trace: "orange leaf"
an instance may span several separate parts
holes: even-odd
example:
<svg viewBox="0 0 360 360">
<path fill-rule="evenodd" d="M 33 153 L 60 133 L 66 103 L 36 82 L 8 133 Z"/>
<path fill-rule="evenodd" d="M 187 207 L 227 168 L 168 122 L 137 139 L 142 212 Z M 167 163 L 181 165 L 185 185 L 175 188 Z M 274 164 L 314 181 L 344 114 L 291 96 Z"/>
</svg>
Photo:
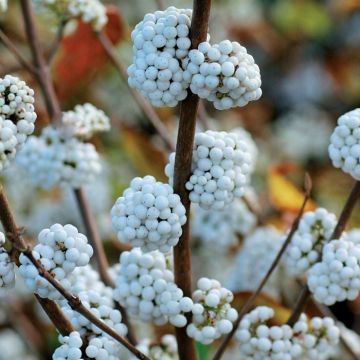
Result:
<svg viewBox="0 0 360 360">
<path fill-rule="evenodd" d="M 297 213 L 300 208 L 304 198 L 304 193 L 299 189 L 290 181 L 285 177 L 285 174 L 295 170 L 297 165 L 291 164 L 282 164 L 271 167 L 269 171 L 268 180 L 269 197 L 272 204 L 276 209 L 283 213 L 286 212 Z M 310 211 L 316 208 L 316 204 L 311 200 L 309 200 L 306 206 L 305 211 Z"/>
<path fill-rule="evenodd" d="M 155 177 L 159 181 L 167 183 L 168 180 L 164 174 L 164 170 L 166 163 L 166 159 L 163 152 L 155 147 L 151 142 L 148 135 L 138 130 L 122 124 L 120 132 L 121 132 L 122 144 L 132 164 L 140 176 L 151 175 Z"/>
<path fill-rule="evenodd" d="M 108 61 L 107 56 L 90 25 L 78 20 L 75 31 L 63 38 L 60 47 L 54 66 L 54 81 L 58 95 L 61 100 L 69 99 L 76 92 L 84 88 L 103 67 Z M 108 5 L 107 10 L 108 22 L 103 31 L 108 37 L 113 44 L 117 44 L 124 36 L 124 25 L 121 17 L 116 8 Z"/>
<path fill-rule="evenodd" d="M 285 324 L 287 320 L 291 313 L 291 310 L 290 310 L 279 303 L 272 298 L 262 293 L 257 296 L 252 308 L 259 306 L 266 306 L 270 307 L 274 309 L 275 315 L 270 321 L 271 325 L 280 325 Z M 234 293 L 234 300 L 232 306 L 239 310 L 240 310 L 245 303 L 252 294 L 251 292 L 247 291 L 242 291 Z"/>
</svg>

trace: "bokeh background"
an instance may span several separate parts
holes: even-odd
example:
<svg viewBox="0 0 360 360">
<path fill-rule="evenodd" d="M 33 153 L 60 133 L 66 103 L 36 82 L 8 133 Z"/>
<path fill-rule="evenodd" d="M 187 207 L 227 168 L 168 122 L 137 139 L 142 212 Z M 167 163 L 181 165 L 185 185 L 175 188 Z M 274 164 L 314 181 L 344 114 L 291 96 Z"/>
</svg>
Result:
<svg viewBox="0 0 360 360">
<path fill-rule="evenodd" d="M 210 104 L 204 103 L 207 114 L 207 121 L 199 121 L 198 127 L 226 130 L 241 126 L 251 133 L 258 147 L 258 162 L 251 184 L 255 190 L 257 207 L 265 221 L 282 230 L 288 227 L 302 200 L 301 188 L 305 172 L 309 173 L 313 182 L 313 206 L 319 205 L 338 215 L 351 186 L 353 179 L 331 166 L 327 152 L 330 135 L 340 114 L 360 106 L 360 1 L 354 0 L 214 0 L 210 20 L 211 42 L 226 39 L 239 42 L 246 47 L 261 69 L 263 97 L 243 108 L 217 112 Z M 116 199 L 134 176 L 151 174 L 161 181 L 166 181 L 163 170 L 167 160 L 167 153 L 161 139 L 133 100 L 125 83 L 108 59 L 89 26 L 73 21 L 65 27 L 65 35 L 51 64 L 51 71 L 63 110 L 72 109 L 75 105 L 90 102 L 105 111 L 112 120 L 112 132 L 97 137 L 94 141 L 103 158 L 105 171 L 94 184 L 86 186 L 86 190 L 111 262 L 115 263 L 123 246 L 117 242 L 111 228 L 109 210 Z M 25 227 L 27 236 L 34 237 L 43 228 L 57 222 L 74 224 L 82 228 L 81 219 L 71 191 L 56 189 L 46 192 L 35 189 L 25 175 L 15 166 L 11 166 L 2 176 L 19 224 Z M 0 349 L 10 349 L 8 341 L 19 342 L 10 348 L 23 349 L 22 356 L 0 352 L 0 359 L 28 359 L 47 358 L 57 340 L 45 319 L 31 301 L 30 295 L 19 285 L 10 298 L 0 302 Z M 130 31 L 146 12 L 154 11 L 162 6 L 192 7 L 192 1 L 107 0 L 109 21 L 105 31 L 115 47 L 118 58 L 127 67 L 131 61 Z M 36 109 L 38 113 L 37 132 L 49 122 L 37 86 L 26 71 L 20 67 L 9 52 L 0 43 L 0 77 L 12 73 L 22 77 L 37 91 Z M 17 45 L 26 58 L 30 58 L 17 0 L 10 0 L 8 13 L 0 14 L 0 27 Z M 231 266 L 238 248 L 230 249 L 218 263 L 219 267 L 213 267 L 214 253 L 194 243 L 194 263 L 201 259 L 203 275 L 224 278 L 233 270 Z M 38 12 L 36 19 L 44 47 L 49 54 L 57 29 L 57 19 L 44 12 Z M 351 303 L 341 304 L 333 309 L 336 315 L 353 330 L 360 332 L 360 299 Z M 175 142 L 178 121 L 179 109 L 156 109 Z M 48 338 L 46 344 L 39 338 L 24 328 L 24 320 L 35 323 L 39 329 L 47 329 Z M 360 227 L 360 211 L 358 206 L 351 219 L 351 227 Z M 297 289 L 289 288 L 290 295 L 287 306 L 297 293 Z"/>
</svg>

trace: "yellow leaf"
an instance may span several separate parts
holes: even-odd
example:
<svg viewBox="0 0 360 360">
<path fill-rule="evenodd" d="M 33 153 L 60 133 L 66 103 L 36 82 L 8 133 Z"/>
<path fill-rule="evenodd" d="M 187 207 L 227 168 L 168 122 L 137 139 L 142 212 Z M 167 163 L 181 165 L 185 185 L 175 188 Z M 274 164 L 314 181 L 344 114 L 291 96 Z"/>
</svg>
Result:
<svg viewBox="0 0 360 360">
<path fill-rule="evenodd" d="M 295 170 L 296 166 L 292 164 L 282 164 L 271 167 L 269 171 L 268 182 L 269 197 L 272 204 L 278 211 L 283 212 L 297 213 L 300 208 L 304 198 L 304 193 L 299 189 L 290 181 L 285 177 L 285 174 Z M 309 200 L 306 206 L 305 211 L 310 211 L 316 209 L 316 204 L 311 200 Z"/>
</svg>

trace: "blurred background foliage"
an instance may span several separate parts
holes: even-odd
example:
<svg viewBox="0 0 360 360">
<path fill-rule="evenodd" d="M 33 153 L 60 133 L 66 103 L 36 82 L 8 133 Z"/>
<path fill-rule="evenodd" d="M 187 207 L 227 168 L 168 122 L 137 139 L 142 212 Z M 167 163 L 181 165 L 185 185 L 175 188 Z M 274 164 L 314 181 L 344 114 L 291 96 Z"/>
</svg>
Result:
<svg viewBox="0 0 360 360">
<path fill-rule="evenodd" d="M 360 106 L 360 0 L 214 0 L 210 20 L 210 31 L 214 42 L 227 38 L 239 42 L 246 47 L 261 69 L 263 97 L 245 107 L 222 112 L 214 110 L 210 104 L 204 104 L 208 114 L 208 122 L 212 128 L 227 130 L 242 126 L 252 134 L 259 148 L 258 164 L 252 182 L 258 195 L 260 212 L 265 215 L 267 221 L 282 229 L 287 227 L 302 202 L 302 186 L 305 172 L 309 173 L 313 181 L 313 197 L 309 210 L 318 205 L 338 214 L 350 188 L 353 179 L 331 166 L 327 153 L 329 137 L 339 115 Z M 93 140 L 104 159 L 106 171 L 97 184 L 86 189 L 99 224 L 109 255 L 113 261 L 117 260 L 119 245 L 113 239 L 108 212 L 112 204 L 134 176 L 152 174 L 160 181 L 166 181 L 163 170 L 167 158 L 162 141 L 134 102 L 125 84 L 108 60 L 104 51 L 89 26 L 73 21 L 66 25 L 64 38 L 51 65 L 51 72 L 64 111 L 88 101 L 103 110 L 112 118 L 112 131 Z M 57 189 L 47 193 L 32 189 L 26 178 L 10 168 L 4 176 L 20 224 L 28 227 L 30 234 L 36 234 L 42 227 L 50 225 L 51 221 L 80 223 L 74 199 L 69 199 Z M 140 21 L 145 13 L 163 6 L 192 7 L 192 1 L 179 1 L 107 0 L 109 21 L 105 31 L 116 48 L 118 57 L 126 67 L 131 61 L 130 33 L 135 24 Z M 25 38 L 17 0 L 9 0 L 9 11 L 0 15 L 0 27 L 17 45 L 26 58 L 31 58 Z M 37 21 L 44 47 L 49 52 L 58 27 L 57 20 L 48 13 L 37 13 Z M 12 56 L 0 44 L 0 78 L 9 72 L 18 74 L 40 93 L 39 89 L 26 71 L 20 68 Z M 175 140 L 179 108 L 156 110 Z M 40 95 L 35 106 L 38 113 L 37 132 L 48 122 L 47 116 Z M 359 205 L 352 217 L 351 226 L 360 227 Z M 360 300 L 352 303 L 351 308 L 359 316 Z M 280 319 L 286 318 L 286 309 L 281 309 Z M 199 352 L 204 354 L 208 351 L 199 346 Z M 199 122 L 199 129 L 204 129 L 204 124 Z M 240 295 L 236 301 L 243 301 Z"/>
</svg>

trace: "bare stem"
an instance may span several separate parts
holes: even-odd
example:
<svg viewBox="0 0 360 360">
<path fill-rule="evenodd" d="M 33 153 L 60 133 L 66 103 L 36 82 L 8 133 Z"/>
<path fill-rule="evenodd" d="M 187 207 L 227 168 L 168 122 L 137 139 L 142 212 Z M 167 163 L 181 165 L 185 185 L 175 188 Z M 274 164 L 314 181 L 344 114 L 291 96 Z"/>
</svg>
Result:
<svg viewBox="0 0 360 360">
<path fill-rule="evenodd" d="M 345 228 L 350 218 L 355 206 L 357 202 L 360 197 L 360 181 L 356 181 L 353 186 L 345 204 L 339 217 L 338 222 L 330 239 L 338 239 L 341 235 Z M 302 288 L 293 310 L 286 324 L 292 325 L 296 322 L 305 307 L 308 300 L 311 294 L 308 288 L 307 283 Z"/>
<path fill-rule="evenodd" d="M 123 337 L 117 333 L 114 329 L 110 327 L 102 320 L 96 317 L 90 310 L 86 308 L 78 297 L 72 294 L 68 291 L 48 272 L 44 269 L 42 265 L 33 255 L 30 246 L 24 250 L 22 252 L 32 263 L 37 269 L 39 273 L 39 275 L 46 279 L 55 289 L 59 291 L 62 296 L 66 299 L 70 307 L 75 311 L 79 313 L 87 319 L 93 324 L 109 335 L 120 343 L 124 346 L 139 359 L 144 360 L 151 360 L 141 352 L 133 345 Z"/>
<path fill-rule="evenodd" d="M 56 123 L 61 120 L 61 109 L 54 90 L 49 71 L 42 52 L 36 29 L 30 0 L 21 0 L 21 6 L 25 28 L 27 36 L 33 56 L 33 62 L 36 69 L 36 77 L 44 96 L 44 98 L 47 110 L 52 121 Z"/>
<path fill-rule="evenodd" d="M 4 229 L 6 235 L 9 240 L 13 245 L 14 250 L 12 255 L 18 263 L 19 251 L 16 249 L 26 248 L 27 244 L 22 237 L 19 229 L 17 226 L 14 218 L 7 198 L 5 194 L 2 185 L 0 188 L 0 219 Z M 70 322 L 65 316 L 62 312 L 57 304 L 54 301 L 48 300 L 45 305 L 43 301 L 38 301 L 54 324 L 58 331 L 63 335 L 67 335 L 74 330 Z"/>
<path fill-rule="evenodd" d="M 33 75 L 36 75 L 36 70 L 33 65 L 29 62 L 27 60 L 21 53 L 16 46 L 8 36 L 0 29 L 0 40 L 3 44 L 14 56 L 20 65 L 22 66 Z"/>
<path fill-rule="evenodd" d="M 225 338 L 218 349 L 213 358 L 213 360 L 219 360 L 224 353 L 230 341 L 234 335 L 242 319 L 251 308 L 257 297 L 260 293 L 270 277 L 273 272 L 276 268 L 280 262 L 282 256 L 290 242 L 294 234 L 298 228 L 300 220 L 303 214 L 305 207 L 310 196 L 311 188 L 312 187 L 310 178 L 306 173 L 305 182 L 305 194 L 303 202 L 301 207 L 296 218 L 293 223 L 291 228 L 282 246 L 264 277 L 261 281 L 257 288 L 252 294 L 243 306 L 240 311 L 237 319 L 234 325 L 232 330 Z"/>
<path fill-rule="evenodd" d="M 50 66 L 58 50 L 61 43 L 63 37 L 64 31 L 66 25 L 66 21 L 60 21 L 55 38 L 50 48 L 48 55 L 47 62 L 49 65 Z"/>
<path fill-rule="evenodd" d="M 173 151 L 174 145 L 171 137 L 166 127 L 157 114 L 153 108 L 137 91 L 132 88 L 128 86 L 130 93 L 142 111 L 144 115 L 148 119 L 155 129 L 161 138 L 168 151 Z M 112 44 L 105 34 L 101 32 L 95 32 L 108 57 L 120 75 L 123 81 L 128 85 L 127 78 L 127 74 L 126 70 L 124 66 L 117 57 L 114 48 Z"/>
<path fill-rule="evenodd" d="M 102 242 L 97 229 L 95 220 L 92 213 L 91 214 L 90 208 L 84 193 L 83 189 L 75 189 L 74 191 L 77 201 L 79 207 L 89 240 L 94 249 L 94 252 L 96 259 L 101 280 L 109 287 L 114 287 L 114 283 L 109 274 L 108 270 L 109 266 Z"/>
<path fill-rule="evenodd" d="M 174 249 L 174 262 L 175 280 L 177 284 L 183 291 L 185 296 L 191 296 L 192 289 L 191 278 L 191 257 L 190 234 L 189 217 L 190 219 L 190 205 L 189 194 L 185 188 L 185 184 L 191 174 L 192 156 L 198 105 L 199 107 L 199 97 L 189 92 L 187 98 L 181 102 L 180 113 L 179 128 L 176 147 L 176 154 L 174 170 L 174 181 L 173 185 L 175 193 L 179 194 L 182 203 L 185 207 L 188 220 L 184 226 L 182 235 L 178 244 Z M 196 48 L 200 42 L 205 41 L 207 33 L 211 4 L 211 0 L 194 0 L 193 5 L 193 12 L 190 33 L 192 48 Z M 179 356 L 180 360 L 195 360 L 194 342 L 188 337 L 184 328 L 176 328 L 176 334 L 179 351 Z"/>
</svg>

